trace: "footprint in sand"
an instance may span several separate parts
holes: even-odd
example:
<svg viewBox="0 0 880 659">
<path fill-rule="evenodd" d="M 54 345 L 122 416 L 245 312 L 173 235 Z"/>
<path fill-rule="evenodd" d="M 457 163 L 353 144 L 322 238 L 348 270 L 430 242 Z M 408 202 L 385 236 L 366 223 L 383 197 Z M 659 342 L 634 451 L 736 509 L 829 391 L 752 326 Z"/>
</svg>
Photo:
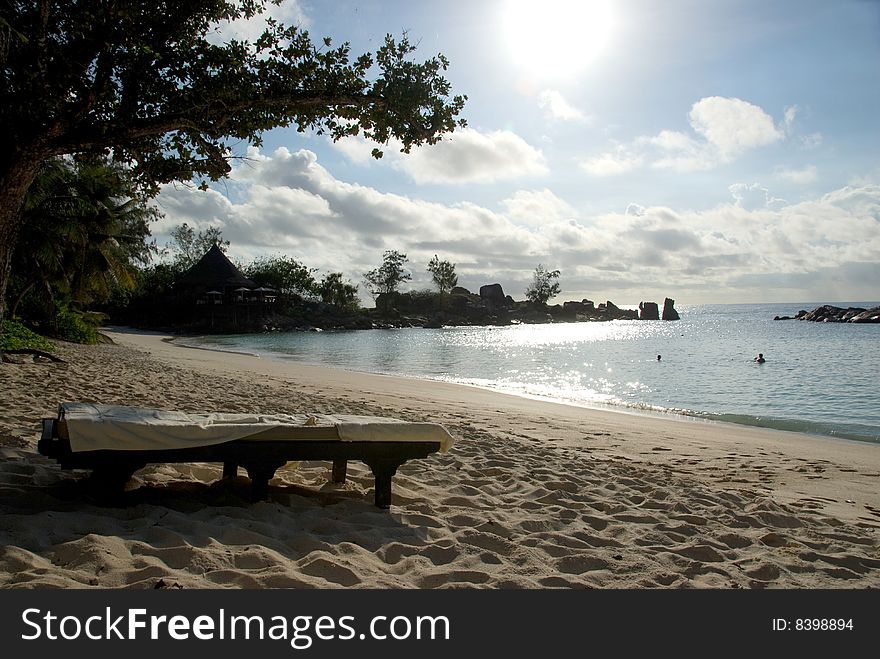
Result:
<svg viewBox="0 0 880 659">
<path fill-rule="evenodd" d="M 780 569 L 775 565 L 767 563 L 746 571 L 746 575 L 753 580 L 763 582 L 769 582 L 778 579 L 781 573 Z"/>
<path fill-rule="evenodd" d="M 472 585 L 473 584 L 483 584 L 489 581 L 491 577 L 484 572 L 461 570 L 447 572 L 437 573 L 424 576 L 417 581 L 417 587 L 422 588 L 435 588 L 452 584 Z"/>
<path fill-rule="evenodd" d="M 582 554 L 576 554 L 574 555 L 566 556 L 556 561 L 555 566 L 558 571 L 567 574 L 581 574 L 592 571 L 609 569 L 609 565 L 608 561 L 598 557 Z"/>
<path fill-rule="evenodd" d="M 311 576 L 319 577 L 329 582 L 348 587 L 356 586 L 362 582 L 361 578 L 349 568 L 322 557 L 310 560 L 307 558 L 299 566 L 300 571 L 305 574 Z"/>
</svg>

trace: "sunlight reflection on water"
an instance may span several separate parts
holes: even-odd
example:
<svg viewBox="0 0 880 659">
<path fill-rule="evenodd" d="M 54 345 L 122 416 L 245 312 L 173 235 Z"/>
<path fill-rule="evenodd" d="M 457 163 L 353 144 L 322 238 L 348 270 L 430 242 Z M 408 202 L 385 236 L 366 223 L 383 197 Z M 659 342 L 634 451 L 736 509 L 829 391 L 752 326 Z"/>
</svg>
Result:
<svg viewBox="0 0 880 659">
<path fill-rule="evenodd" d="M 808 305 L 717 305 L 681 308 L 681 322 L 633 321 L 429 329 L 384 330 L 201 337 L 197 342 L 212 347 L 250 351 L 273 357 L 335 366 L 356 370 L 460 382 L 519 394 L 584 405 L 625 405 L 636 409 L 671 410 L 725 420 L 880 441 L 880 390 L 875 383 L 880 368 L 880 325 L 830 326 L 796 321 L 772 322 L 775 314 L 792 315 Z M 758 366 L 751 360 L 758 351 L 767 354 L 767 363 Z"/>
</svg>

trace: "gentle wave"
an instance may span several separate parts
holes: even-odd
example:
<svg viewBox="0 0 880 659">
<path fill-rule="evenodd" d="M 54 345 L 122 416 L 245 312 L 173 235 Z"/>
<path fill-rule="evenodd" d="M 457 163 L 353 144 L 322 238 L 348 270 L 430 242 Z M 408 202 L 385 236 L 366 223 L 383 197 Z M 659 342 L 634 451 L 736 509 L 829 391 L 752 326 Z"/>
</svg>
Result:
<svg viewBox="0 0 880 659">
<path fill-rule="evenodd" d="M 520 383 L 514 385 L 510 383 L 502 384 L 485 380 L 472 379 L 430 378 L 538 400 L 587 408 L 651 414 L 741 425 L 875 443 L 880 443 L 880 429 L 866 425 L 854 423 L 843 426 L 806 420 L 737 414 L 711 413 L 676 407 L 667 407 L 641 402 L 630 402 L 608 395 L 595 394 L 588 396 L 580 395 L 576 392 L 564 392 L 545 390 Z"/>
<path fill-rule="evenodd" d="M 880 443 L 880 432 L 875 428 L 861 424 L 833 425 L 819 422 L 796 419 L 759 417 L 745 415 L 696 413 L 696 416 L 710 420 L 759 427 L 816 435 L 820 435 L 866 442 Z"/>
</svg>

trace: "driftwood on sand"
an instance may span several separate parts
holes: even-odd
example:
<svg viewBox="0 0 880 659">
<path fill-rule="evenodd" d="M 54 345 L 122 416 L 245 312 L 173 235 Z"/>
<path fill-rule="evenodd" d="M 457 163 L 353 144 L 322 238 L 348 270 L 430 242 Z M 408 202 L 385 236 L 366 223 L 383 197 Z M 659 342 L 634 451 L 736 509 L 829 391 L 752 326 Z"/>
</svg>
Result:
<svg viewBox="0 0 880 659">
<path fill-rule="evenodd" d="M 64 360 L 48 352 L 36 349 L 29 348 L 25 349 L 13 349 L 0 351 L 0 355 L 2 355 L 2 361 L 13 363 L 45 363 L 49 362 L 60 363 L 66 363 Z"/>
</svg>

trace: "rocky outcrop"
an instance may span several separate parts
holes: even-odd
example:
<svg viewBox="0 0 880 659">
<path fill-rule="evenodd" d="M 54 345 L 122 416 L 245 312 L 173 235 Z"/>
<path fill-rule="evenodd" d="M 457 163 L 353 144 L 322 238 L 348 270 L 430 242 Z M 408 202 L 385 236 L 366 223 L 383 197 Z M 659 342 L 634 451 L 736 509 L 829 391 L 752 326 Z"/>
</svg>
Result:
<svg viewBox="0 0 880 659">
<path fill-rule="evenodd" d="M 664 301 L 662 312 L 661 314 L 658 304 L 654 302 L 640 302 L 639 307 L 638 318 L 642 320 L 660 320 L 669 321 L 680 320 L 680 316 L 674 307 L 675 300 L 667 297 Z"/>
<path fill-rule="evenodd" d="M 639 318 L 642 320 L 659 320 L 660 318 L 659 309 L 657 303 L 653 302 L 639 302 Z"/>
<path fill-rule="evenodd" d="M 638 309 L 622 309 L 609 300 L 597 305 L 591 300 L 571 301 L 553 305 L 536 305 L 529 301 L 516 301 L 509 295 L 505 295 L 501 285 L 496 283 L 479 287 L 479 295 L 457 286 L 447 297 L 431 291 L 415 291 L 378 296 L 376 310 L 366 310 L 376 326 L 404 327 L 417 325 L 431 327 L 473 325 L 507 325 L 521 323 L 551 323 L 598 322 L 620 320 L 637 320 L 641 317 Z M 653 306 L 653 319 L 659 319 L 659 309 L 657 303 L 642 303 Z M 674 300 L 668 299 L 665 307 L 671 308 Z"/>
<path fill-rule="evenodd" d="M 562 308 L 563 312 L 567 315 L 588 315 L 595 314 L 596 310 L 593 302 L 585 299 L 579 302 L 575 301 L 567 301 L 563 303 Z"/>
<path fill-rule="evenodd" d="M 295 309 L 288 309 L 286 317 L 275 317 L 266 325 L 270 329 L 344 329 L 406 327 L 480 326 L 543 323 L 597 322 L 620 320 L 637 320 L 641 317 L 638 309 L 622 309 L 609 300 L 597 305 L 592 300 L 570 301 L 553 305 L 537 305 L 528 301 L 514 301 L 509 295 L 505 295 L 500 284 L 481 285 L 479 295 L 461 287 L 457 287 L 447 296 L 431 291 L 395 292 L 378 296 L 376 309 L 363 310 L 360 314 L 348 315 L 320 302 L 300 300 Z M 652 306 L 653 319 L 660 317 L 657 303 L 642 303 L 643 314 L 646 306 Z M 664 309 L 671 308 L 673 301 L 667 298 Z"/>
<path fill-rule="evenodd" d="M 487 303 L 496 307 L 501 307 L 506 306 L 507 303 L 506 298 L 501 285 L 497 283 L 494 284 L 484 285 L 480 287 L 479 296 Z"/>
<path fill-rule="evenodd" d="M 823 305 L 810 311 L 800 310 L 793 319 L 817 322 L 850 323 L 880 323 L 880 306 L 869 309 L 857 307 L 842 308 L 831 305 Z M 773 320 L 788 320 L 792 317 L 784 316 L 777 316 Z"/>
<path fill-rule="evenodd" d="M 661 319 L 665 321 L 676 321 L 681 319 L 674 307 L 675 300 L 667 297 L 664 301 L 663 309 Z"/>
<path fill-rule="evenodd" d="M 846 322 L 855 323 L 880 323 L 880 306 L 863 311 L 850 319 Z"/>
<path fill-rule="evenodd" d="M 639 318 L 639 312 L 636 310 L 621 309 L 609 300 L 604 303 L 600 303 L 596 309 L 599 320 L 635 320 Z"/>
</svg>

